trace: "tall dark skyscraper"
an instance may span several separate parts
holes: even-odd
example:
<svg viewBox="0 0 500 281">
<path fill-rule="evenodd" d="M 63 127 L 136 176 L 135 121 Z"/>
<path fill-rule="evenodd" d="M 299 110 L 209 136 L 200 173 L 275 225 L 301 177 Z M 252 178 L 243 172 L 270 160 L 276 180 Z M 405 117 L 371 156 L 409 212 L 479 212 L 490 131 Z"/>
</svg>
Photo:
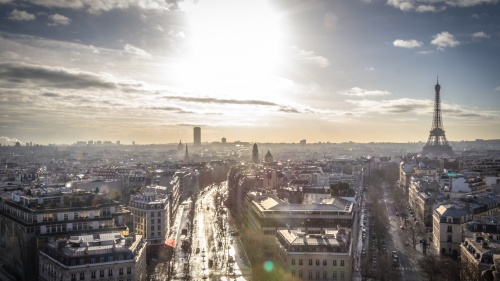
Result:
<svg viewBox="0 0 500 281">
<path fill-rule="evenodd" d="M 427 156 L 431 155 L 435 157 L 439 157 L 444 156 L 452 157 L 455 155 L 452 149 L 447 140 L 443 126 L 442 120 L 440 100 L 440 90 L 441 88 L 438 81 L 435 87 L 435 97 L 433 119 L 432 127 L 430 133 L 428 140 L 426 144 L 423 148 L 422 155 Z"/>
<path fill-rule="evenodd" d="M 200 146 L 201 144 L 201 128 L 199 127 L 194 127 L 194 145 L 196 146 Z"/>
<path fill-rule="evenodd" d="M 259 152 L 257 144 L 256 143 L 253 145 L 252 156 L 252 162 L 257 163 L 259 163 Z"/>
</svg>

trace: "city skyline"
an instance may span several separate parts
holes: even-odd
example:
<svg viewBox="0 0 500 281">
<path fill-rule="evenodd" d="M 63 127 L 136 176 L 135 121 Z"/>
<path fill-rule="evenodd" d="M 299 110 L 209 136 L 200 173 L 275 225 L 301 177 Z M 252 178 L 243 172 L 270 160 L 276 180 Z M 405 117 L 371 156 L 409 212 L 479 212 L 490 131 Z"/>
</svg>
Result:
<svg viewBox="0 0 500 281">
<path fill-rule="evenodd" d="M 0 0 L 0 143 L 73 143 L 84 140 L 119 140 L 123 143 L 185 143 L 193 139 L 193 127 L 202 127 L 204 142 L 220 141 L 223 136 L 233 141 L 289 143 L 305 139 L 309 142 L 426 142 L 432 123 L 434 88 L 438 75 L 441 88 L 443 124 L 449 141 L 484 139 L 500 139 L 500 55 L 500 7 L 497 0 L 472 0 L 448 1 L 433 0 L 279 1 L 154 1 L 34 1 Z"/>
</svg>

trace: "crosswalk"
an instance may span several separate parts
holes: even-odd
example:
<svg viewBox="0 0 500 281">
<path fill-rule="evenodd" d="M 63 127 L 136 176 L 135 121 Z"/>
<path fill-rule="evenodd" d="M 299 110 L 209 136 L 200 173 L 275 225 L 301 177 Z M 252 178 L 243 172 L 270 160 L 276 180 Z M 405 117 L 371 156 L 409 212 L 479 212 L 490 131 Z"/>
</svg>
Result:
<svg viewBox="0 0 500 281">
<path fill-rule="evenodd" d="M 418 271 L 418 268 L 410 267 L 396 267 L 395 269 L 399 271 Z"/>
</svg>

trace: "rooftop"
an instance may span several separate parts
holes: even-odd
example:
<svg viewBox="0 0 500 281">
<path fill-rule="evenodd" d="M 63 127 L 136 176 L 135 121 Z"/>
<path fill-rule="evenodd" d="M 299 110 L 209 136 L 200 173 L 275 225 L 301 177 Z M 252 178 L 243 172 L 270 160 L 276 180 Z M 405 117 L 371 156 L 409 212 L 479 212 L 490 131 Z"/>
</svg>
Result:
<svg viewBox="0 0 500 281">
<path fill-rule="evenodd" d="M 135 237 L 125 237 L 118 233 L 106 233 L 104 234 L 71 236 L 68 240 L 59 240 L 55 242 L 48 243 L 47 247 L 57 250 L 64 255 L 68 257 L 76 257 L 94 255 L 101 255 L 115 253 L 131 254 L 142 247 L 142 235 L 135 235 Z"/>
</svg>

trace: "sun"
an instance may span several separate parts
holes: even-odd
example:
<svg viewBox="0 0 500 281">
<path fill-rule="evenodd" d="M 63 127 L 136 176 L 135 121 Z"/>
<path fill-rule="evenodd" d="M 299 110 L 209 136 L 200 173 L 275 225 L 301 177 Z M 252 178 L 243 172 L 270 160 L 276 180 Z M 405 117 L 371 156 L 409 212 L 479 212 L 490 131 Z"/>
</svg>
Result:
<svg viewBox="0 0 500 281">
<path fill-rule="evenodd" d="M 262 96 L 268 95 L 276 85 L 275 75 L 281 57 L 280 52 L 282 34 L 279 29 L 278 19 L 265 0 L 240 1 L 236 0 L 217 0 L 213 1 L 199 1 L 189 13 L 192 30 L 191 53 L 189 58 L 180 69 L 179 77 L 184 88 L 198 92 L 209 92 L 230 95 L 239 95 L 239 98 Z"/>
</svg>

